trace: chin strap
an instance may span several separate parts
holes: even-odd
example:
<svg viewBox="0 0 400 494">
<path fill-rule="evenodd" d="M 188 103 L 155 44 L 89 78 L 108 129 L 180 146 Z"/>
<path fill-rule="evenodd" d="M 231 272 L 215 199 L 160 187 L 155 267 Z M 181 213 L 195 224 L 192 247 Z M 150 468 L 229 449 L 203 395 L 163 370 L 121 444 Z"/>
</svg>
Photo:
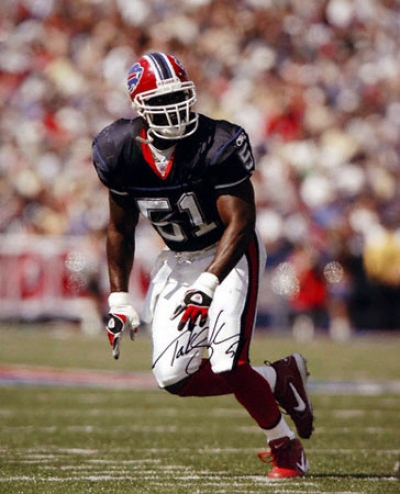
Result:
<svg viewBox="0 0 400 494">
<path fill-rule="evenodd" d="M 151 128 L 149 128 L 146 133 L 146 138 L 143 138 L 143 137 L 139 135 L 135 137 L 136 140 L 141 143 L 146 144 L 152 144 L 154 141 L 154 137 L 150 134 L 153 134 L 153 132 Z"/>
</svg>

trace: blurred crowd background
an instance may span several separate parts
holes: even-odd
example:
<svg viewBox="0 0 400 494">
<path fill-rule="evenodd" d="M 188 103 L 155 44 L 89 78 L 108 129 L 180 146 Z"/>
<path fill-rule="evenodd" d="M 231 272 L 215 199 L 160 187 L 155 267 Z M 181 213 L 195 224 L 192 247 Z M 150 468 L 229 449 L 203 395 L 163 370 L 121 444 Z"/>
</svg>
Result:
<svg viewBox="0 0 400 494">
<path fill-rule="evenodd" d="M 0 201 L 0 233 L 3 251 L 2 285 L 12 283 L 9 256 L 27 249 L 41 238 L 52 239 L 69 238 L 84 239 L 84 247 L 66 254 L 64 263 L 72 273 L 85 272 L 86 278 L 76 290 L 84 289 L 98 300 L 107 290 L 104 272 L 104 235 L 107 222 L 107 194 L 96 175 L 90 157 L 92 139 L 102 127 L 121 117 L 132 118 L 133 114 L 125 85 L 127 69 L 146 51 L 162 51 L 177 55 L 198 87 L 198 111 L 244 125 L 250 136 L 258 165 L 254 178 L 257 197 L 259 227 L 269 255 L 262 287 L 259 326 L 281 329 L 291 328 L 303 337 L 320 328 L 343 340 L 355 329 L 400 329 L 400 57 L 400 3 L 395 0 L 1 0 L 0 29 Z M 139 285 L 145 288 L 146 276 L 160 244 L 144 224 L 138 232 L 144 247 L 137 250 L 140 261 Z M 34 278 L 35 267 L 29 264 L 29 276 Z"/>
</svg>

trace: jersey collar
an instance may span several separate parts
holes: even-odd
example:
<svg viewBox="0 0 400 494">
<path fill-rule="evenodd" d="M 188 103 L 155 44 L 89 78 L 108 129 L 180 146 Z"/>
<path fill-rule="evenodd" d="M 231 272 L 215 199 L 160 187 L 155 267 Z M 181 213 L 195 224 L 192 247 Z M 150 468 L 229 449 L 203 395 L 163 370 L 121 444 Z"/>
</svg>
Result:
<svg viewBox="0 0 400 494">
<path fill-rule="evenodd" d="M 168 177 L 172 168 L 173 163 L 175 154 L 175 148 L 173 151 L 169 159 L 161 166 L 157 164 L 149 145 L 142 141 L 141 147 L 144 158 L 147 163 L 158 177 L 164 180 Z M 141 136 L 144 140 L 146 137 L 146 132 L 143 128 L 141 132 Z"/>
</svg>

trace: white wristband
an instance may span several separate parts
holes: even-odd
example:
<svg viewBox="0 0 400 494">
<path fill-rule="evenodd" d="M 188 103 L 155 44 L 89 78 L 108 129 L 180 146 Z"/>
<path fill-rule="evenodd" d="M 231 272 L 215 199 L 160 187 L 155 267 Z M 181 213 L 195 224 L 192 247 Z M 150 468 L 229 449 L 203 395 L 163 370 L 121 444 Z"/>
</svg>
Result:
<svg viewBox="0 0 400 494">
<path fill-rule="evenodd" d="M 130 305 L 131 303 L 130 297 L 128 292 L 113 292 L 108 296 L 108 301 L 109 307 L 112 307 L 124 305 Z"/>
<path fill-rule="evenodd" d="M 198 278 L 194 284 L 193 288 L 200 290 L 207 294 L 207 295 L 212 297 L 214 293 L 220 282 L 217 276 L 209 272 L 203 272 Z"/>
</svg>

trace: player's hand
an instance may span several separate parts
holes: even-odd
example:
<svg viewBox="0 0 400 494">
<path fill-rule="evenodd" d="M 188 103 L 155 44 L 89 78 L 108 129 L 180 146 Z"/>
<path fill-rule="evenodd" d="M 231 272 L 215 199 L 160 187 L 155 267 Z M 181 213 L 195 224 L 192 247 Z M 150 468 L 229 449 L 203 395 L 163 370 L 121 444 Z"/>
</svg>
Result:
<svg viewBox="0 0 400 494">
<path fill-rule="evenodd" d="M 187 324 L 189 332 L 193 330 L 196 324 L 199 324 L 202 328 L 207 321 L 209 308 L 211 304 L 215 290 L 219 284 L 218 278 L 210 272 L 204 272 L 199 277 L 194 284 L 186 292 L 183 300 L 176 308 L 171 317 L 173 319 L 182 314 L 182 315 L 177 327 L 178 331 L 182 331 Z"/>
<path fill-rule="evenodd" d="M 128 293 L 124 292 L 112 292 L 108 298 L 109 306 L 109 313 L 106 328 L 109 340 L 112 347 L 113 358 L 118 359 L 120 355 L 120 345 L 123 333 L 125 329 L 129 330 L 131 339 L 133 340 L 138 327 L 140 323 L 139 317 L 130 302 Z"/>
</svg>

